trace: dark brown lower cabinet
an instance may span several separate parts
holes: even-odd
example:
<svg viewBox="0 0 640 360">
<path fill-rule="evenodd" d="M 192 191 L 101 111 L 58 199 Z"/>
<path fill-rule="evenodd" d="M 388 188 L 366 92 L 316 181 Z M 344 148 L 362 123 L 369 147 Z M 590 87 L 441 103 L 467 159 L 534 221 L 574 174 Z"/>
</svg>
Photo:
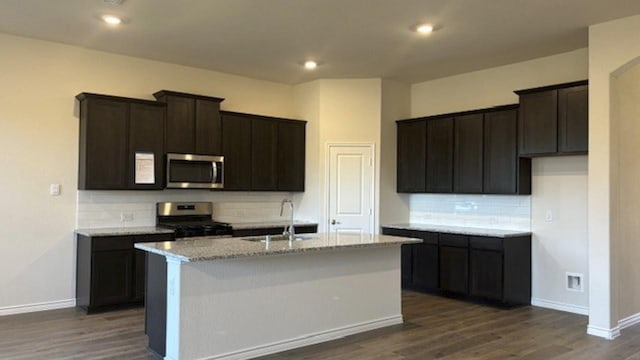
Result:
<svg viewBox="0 0 640 360">
<path fill-rule="evenodd" d="M 129 304 L 140 304 L 144 301 L 145 281 L 145 256 L 144 252 L 134 249 L 134 244 L 138 242 L 174 241 L 174 233 L 164 234 L 133 235 L 123 236 L 93 236 L 77 235 L 76 305 L 88 312 Z"/>
<path fill-rule="evenodd" d="M 463 248 L 448 246 L 440 246 L 440 264 L 439 268 L 440 290 L 451 293 L 466 294 L 468 293 L 468 248 Z"/>
<path fill-rule="evenodd" d="M 411 286 L 415 289 L 425 291 L 437 291 L 439 287 L 439 279 L 438 275 L 439 259 L 438 234 L 430 232 L 414 231 L 411 236 L 422 239 L 424 243 L 412 245 L 413 249 L 412 274 L 412 281 Z"/>
<path fill-rule="evenodd" d="M 146 262 L 146 252 L 141 250 L 136 249 L 134 252 L 134 265 L 135 263 L 133 290 L 134 291 L 133 296 L 134 301 L 143 301 L 145 293 L 145 284 Z"/>
<path fill-rule="evenodd" d="M 470 249 L 470 295 L 489 299 L 502 300 L 503 292 L 503 283 L 502 279 L 503 273 L 503 256 L 502 252 L 483 250 Z"/>
<path fill-rule="evenodd" d="M 413 258 L 416 260 L 412 262 L 412 281 L 411 286 L 416 289 L 426 291 L 434 291 L 438 290 L 439 284 L 438 270 L 439 258 L 439 250 L 437 244 L 424 243 L 413 245 Z M 437 237 L 437 234 L 431 234 Z"/>
<path fill-rule="evenodd" d="M 116 250 L 114 251 L 108 251 L 94 252 L 92 256 L 93 260 L 92 272 L 93 284 L 98 286 L 93 287 L 91 297 L 93 306 L 100 306 L 129 301 L 132 297 L 133 267 L 132 251 L 128 250 Z"/>
<path fill-rule="evenodd" d="M 492 300 L 507 304 L 530 304 L 531 294 L 531 235 L 500 238 L 495 237 L 475 236 L 383 227 L 382 234 L 423 239 L 423 244 L 402 245 L 401 258 L 402 288 L 433 293 L 465 295 L 474 298 Z"/>
<path fill-rule="evenodd" d="M 438 285 L 439 281 L 438 274 L 438 265 L 439 261 L 438 256 L 438 246 L 437 233 L 387 228 L 383 228 L 383 234 L 388 235 L 417 238 L 423 239 L 423 243 L 419 244 L 402 245 L 401 250 L 401 284 L 403 288 L 429 292 L 438 290 Z"/>
<path fill-rule="evenodd" d="M 412 261 L 414 245 L 410 244 L 401 246 L 401 284 L 402 288 L 410 288 L 412 284 L 412 274 L 413 270 L 412 267 L 413 261 Z"/>
</svg>

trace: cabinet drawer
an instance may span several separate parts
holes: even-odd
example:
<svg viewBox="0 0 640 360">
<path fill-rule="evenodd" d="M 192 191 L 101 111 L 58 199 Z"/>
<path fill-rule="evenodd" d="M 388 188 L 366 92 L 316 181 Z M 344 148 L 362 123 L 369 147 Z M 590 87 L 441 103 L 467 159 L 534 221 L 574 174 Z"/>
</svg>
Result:
<svg viewBox="0 0 640 360">
<path fill-rule="evenodd" d="M 165 234 L 141 235 L 137 235 L 133 237 L 133 241 L 134 243 L 143 242 L 155 242 L 174 241 L 175 238 L 173 233 L 167 233 Z"/>
<path fill-rule="evenodd" d="M 439 234 L 439 241 L 441 246 L 462 247 L 468 247 L 469 243 L 469 237 L 464 235 L 444 234 Z"/>
<path fill-rule="evenodd" d="M 92 237 L 92 251 L 97 251 L 120 250 L 128 250 L 132 249 L 133 245 L 132 237 L 128 236 L 108 236 L 104 237 Z"/>
<path fill-rule="evenodd" d="M 502 251 L 503 247 L 503 239 L 499 238 L 489 237 L 485 237 L 471 236 L 470 239 L 470 244 L 471 248 L 476 249 L 489 250 Z"/>
<path fill-rule="evenodd" d="M 391 228 L 387 227 L 383 227 L 381 232 L 385 235 L 395 236 L 404 237 L 413 237 L 412 232 L 411 230 L 401 229 Z"/>
<path fill-rule="evenodd" d="M 438 233 L 423 231 L 414 231 L 414 233 L 412 237 L 423 239 L 423 244 L 438 245 Z"/>
<path fill-rule="evenodd" d="M 282 234 L 284 230 L 284 226 L 277 228 L 263 228 L 247 229 L 243 229 L 233 230 L 233 237 L 242 237 L 255 236 L 274 235 L 278 235 Z"/>
<path fill-rule="evenodd" d="M 313 233 L 317 233 L 317 225 L 295 225 L 294 228 L 296 234 Z"/>
</svg>

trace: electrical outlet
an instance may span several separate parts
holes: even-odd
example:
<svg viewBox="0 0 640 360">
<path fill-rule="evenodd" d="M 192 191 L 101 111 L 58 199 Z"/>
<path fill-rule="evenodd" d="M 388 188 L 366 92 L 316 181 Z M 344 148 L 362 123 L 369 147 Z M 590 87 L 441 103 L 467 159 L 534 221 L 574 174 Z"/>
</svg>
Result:
<svg viewBox="0 0 640 360">
<path fill-rule="evenodd" d="M 583 280 L 583 274 L 577 273 L 573 273 L 567 272 L 566 275 L 566 289 L 569 291 L 582 292 L 584 291 Z"/>
<path fill-rule="evenodd" d="M 552 222 L 553 220 L 553 214 L 551 210 L 547 210 L 546 212 L 545 219 L 546 222 Z"/>
<path fill-rule="evenodd" d="M 49 190 L 50 195 L 53 196 L 59 196 L 61 191 L 61 187 L 60 184 L 51 184 Z"/>
<path fill-rule="evenodd" d="M 123 222 L 129 222 L 134 220 L 134 214 L 132 213 L 120 213 L 120 221 Z"/>
</svg>

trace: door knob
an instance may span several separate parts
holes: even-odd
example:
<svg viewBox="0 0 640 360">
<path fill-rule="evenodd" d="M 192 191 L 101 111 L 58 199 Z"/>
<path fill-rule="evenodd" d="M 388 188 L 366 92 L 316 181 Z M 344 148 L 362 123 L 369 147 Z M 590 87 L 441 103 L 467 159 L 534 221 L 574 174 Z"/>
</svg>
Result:
<svg viewBox="0 0 640 360">
<path fill-rule="evenodd" d="M 331 225 L 341 224 L 339 223 L 341 222 L 339 222 L 334 219 L 331 220 Z"/>
</svg>

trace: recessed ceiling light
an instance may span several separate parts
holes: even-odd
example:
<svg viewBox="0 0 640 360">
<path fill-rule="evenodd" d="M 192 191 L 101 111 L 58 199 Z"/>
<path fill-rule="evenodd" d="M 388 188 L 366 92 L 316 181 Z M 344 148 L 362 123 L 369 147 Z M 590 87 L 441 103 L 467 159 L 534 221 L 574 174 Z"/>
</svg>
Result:
<svg viewBox="0 0 640 360">
<path fill-rule="evenodd" d="M 428 34 L 432 33 L 434 29 L 433 25 L 427 24 L 421 24 L 416 27 L 415 31 L 421 34 Z"/>
<path fill-rule="evenodd" d="M 102 18 L 103 21 L 110 25 L 118 25 L 122 23 L 122 19 L 116 16 L 110 15 L 106 15 L 102 16 Z"/>
<path fill-rule="evenodd" d="M 318 64 L 314 61 L 310 60 L 306 61 L 305 60 L 304 67 L 307 69 L 311 70 L 316 68 Z"/>
</svg>

